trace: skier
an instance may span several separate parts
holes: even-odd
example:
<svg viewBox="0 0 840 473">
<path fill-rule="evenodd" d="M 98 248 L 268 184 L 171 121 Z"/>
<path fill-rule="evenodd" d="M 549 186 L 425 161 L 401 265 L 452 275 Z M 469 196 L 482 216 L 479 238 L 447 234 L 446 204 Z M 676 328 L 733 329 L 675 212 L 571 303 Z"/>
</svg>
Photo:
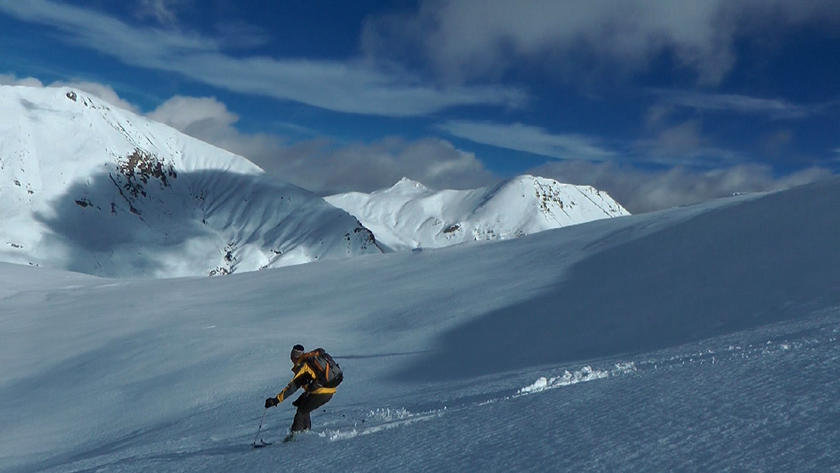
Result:
<svg viewBox="0 0 840 473">
<path fill-rule="evenodd" d="M 306 431 L 311 429 L 310 413 L 327 403 L 336 391 L 336 386 L 343 380 L 343 375 L 338 365 L 322 348 L 306 353 L 302 345 L 295 345 L 290 354 L 290 358 L 293 365 L 292 370 L 294 374 L 293 378 L 285 388 L 274 397 L 266 399 L 265 408 L 273 407 L 292 396 L 297 389 L 302 387 L 305 391 L 292 403 L 297 409 L 289 434 L 284 440 L 288 441 L 293 439 L 296 433 Z"/>
</svg>

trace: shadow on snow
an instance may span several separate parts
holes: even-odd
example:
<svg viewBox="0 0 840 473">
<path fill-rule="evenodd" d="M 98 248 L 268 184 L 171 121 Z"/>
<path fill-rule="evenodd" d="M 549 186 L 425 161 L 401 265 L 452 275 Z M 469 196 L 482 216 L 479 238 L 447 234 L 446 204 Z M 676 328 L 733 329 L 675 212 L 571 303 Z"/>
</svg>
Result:
<svg viewBox="0 0 840 473">
<path fill-rule="evenodd" d="M 594 254 L 572 267 L 569 278 L 537 298 L 489 314 L 445 334 L 439 342 L 440 350 L 403 372 L 401 376 L 428 379 L 450 379 L 498 373 L 530 367 L 650 351 L 808 315 L 817 309 L 840 305 L 840 212 L 840 180 L 836 179 L 713 210 L 682 223 Z"/>
<path fill-rule="evenodd" d="M 108 277 L 153 275 L 170 260 L 184 259 L 184 265 L 209 264 L 200 254 L 188 256 L 186 244 L 193 240 L 203 242 L 200 252 L 206 253 L 208 247 L 214 247 L 219 265 L 224 266 L 227 248 L 235 240 L 243 244 L 268 244 L 287 240 L 301 242 L 301 228 L 310 233 L 322 232 L 342 214 L 308 191 L 263 175 L 246 175 L 217 170 L 203 170 L 194 172 L 179 171 L 164 175 L 125 175 L 117 171 L 100 173 L 70 186 L 65 193 L 52 202 L 49 212 L 37 213 L 33 216 L 50 230 L 42 245 L 50 249 L 46 252 L 64 259 L 62 269 Z M 278 252 L 283 249 L 271 247 L 264 250 Z M 333 212 L 328 218 L 323 212 Z"/>
</svg>

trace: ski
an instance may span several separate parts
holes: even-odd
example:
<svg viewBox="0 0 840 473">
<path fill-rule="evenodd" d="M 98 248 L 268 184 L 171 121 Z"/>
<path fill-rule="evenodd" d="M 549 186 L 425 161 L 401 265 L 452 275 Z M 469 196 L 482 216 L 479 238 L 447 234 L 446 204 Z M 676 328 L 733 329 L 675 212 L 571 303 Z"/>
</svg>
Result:
<svg viewBox="0 0 840 473">
<path fill-rule="evenodd" d="M 260 448 L 271 445 L 274 443 L 272 442 L 266 442 L 262 439 L 260 439 L 259 443 L 253 443 L 252 446 L 254 448 Z"/>
<path fill-rule="evenodd" d="M 258 442 L 254 442 L 252 445 L 253 448 L 260 448 L 272 445 L 276 442 L 266 442 L 261 438 Z M 293 433 L 289 433 L 285 438 L 284 437 L 281 443 L 287 443 L 296 441 L 297 434 Z"/>
</svg>

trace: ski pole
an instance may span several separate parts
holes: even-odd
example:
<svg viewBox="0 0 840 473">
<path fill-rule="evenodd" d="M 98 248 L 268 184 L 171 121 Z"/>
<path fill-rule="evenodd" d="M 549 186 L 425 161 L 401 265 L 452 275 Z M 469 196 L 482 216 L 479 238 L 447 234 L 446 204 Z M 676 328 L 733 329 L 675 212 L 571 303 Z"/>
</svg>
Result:
<svg viewBox="0 0 840 473">
<path fill-rule="evenodd" d="M 262 425 L 266 414 L 268 409 L 266 408 L 260 422 L 258 430 L 253 441 L 252 446 L 256 446 L 256 442 L 257 438 L 258 437 L 261 430 Z"/>
</svg>

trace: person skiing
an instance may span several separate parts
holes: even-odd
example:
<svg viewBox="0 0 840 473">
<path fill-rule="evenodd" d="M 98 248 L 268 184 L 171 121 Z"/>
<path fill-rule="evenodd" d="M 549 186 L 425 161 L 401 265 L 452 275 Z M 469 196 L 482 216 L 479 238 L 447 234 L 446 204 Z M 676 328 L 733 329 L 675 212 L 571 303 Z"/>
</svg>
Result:
<svg viewBox="0 0 840 473">
<path fill-rule="evenodd" d="M 336 386 L 343 380 L 343 374 L 337 364 L 322 348 L 306 353 L 303 346 L 298 344 L 293 347 L 290 354 L 290 359 L 293 365 L 292 370 L 294 374 L 293 378 L 283 390 L 274 397 L 267 398 L 265 402 L 266 409 L 277 405 L 292 396 L 301 387 L 305 391 L 292 403 L 297 409 L 289 434 L 285 440 L 292 440 L 296 433 L 307 431 L 311 429 L 311 422 L 310 413 L 330 401 L 336 391 Z"/>
</svg>

